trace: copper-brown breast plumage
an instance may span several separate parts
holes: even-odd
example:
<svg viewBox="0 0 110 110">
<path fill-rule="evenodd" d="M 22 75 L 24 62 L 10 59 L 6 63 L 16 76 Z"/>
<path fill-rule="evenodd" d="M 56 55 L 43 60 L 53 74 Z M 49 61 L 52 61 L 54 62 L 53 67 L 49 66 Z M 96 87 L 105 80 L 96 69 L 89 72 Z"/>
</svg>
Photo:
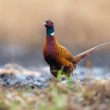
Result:
<svg viewBox="0 0 110 110">
<path fill-rule="evenodd" d="M 48 37 L 44 46 L 43 53 L 44 53 L 44 57 L 46 61 L 50 66 L 51 73 L 55 76 L 57 76 L 57 73 L 52 72 L 55 70 L 60 70 L 63 65 L 64 67 L 64 71 L 67 72 L 67 76 L 70 75 L 70 74 L 73 70 L 75 67 L 73 64 L 74 60 L 74 58 L 70 52 L 64 47 L 58 43 L 55 39 L 56 38 L 50 38 L 54 40 L 51 40 L 51 44 L 50 41 L 49 42 Z"/>
<path fill-rule="evenodd" d="M 46 40 L 46 43 L 45 43 L 43 51 L 45 59 L 47 57 L 49 57 L 51 59 L 52 58 L 59 62 L 61 61 L 59 60 L 63 60 L 63 59 L 68 61 L 69 62 L 73 63 L 74 62 L 74 58 L 72 54 L 64 47 L 61 45 L 55 40 L 51 41 L 51 42 L 50 44 L 50 40 L 48 44 L 48 40 Z"/>
</svg>

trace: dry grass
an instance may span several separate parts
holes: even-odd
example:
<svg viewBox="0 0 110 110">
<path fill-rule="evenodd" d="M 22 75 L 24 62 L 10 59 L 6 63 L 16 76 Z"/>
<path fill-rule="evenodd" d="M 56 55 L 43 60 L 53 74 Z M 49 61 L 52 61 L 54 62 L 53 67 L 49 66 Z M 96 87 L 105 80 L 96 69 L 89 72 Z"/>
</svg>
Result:
<svg viewBox="0 0 110 110">
<path fill-rule="evenodd" d="M 83 85 L 77 84 L 72 84 L 74 85 L 70 88 L 65 84 L 59 84 L 51 83 L 49 87 L 44 89 L 38 89 L 22 88 L 17 89 L 0 87 L 0 110 L 40 110 L 80 110 L 109 110 L 110 106 L 110 80 L 103 80 L 99 81 L 95 81 L 94 83 L 90 84 L 87 82 L 86 81 Z"/>
</svg>

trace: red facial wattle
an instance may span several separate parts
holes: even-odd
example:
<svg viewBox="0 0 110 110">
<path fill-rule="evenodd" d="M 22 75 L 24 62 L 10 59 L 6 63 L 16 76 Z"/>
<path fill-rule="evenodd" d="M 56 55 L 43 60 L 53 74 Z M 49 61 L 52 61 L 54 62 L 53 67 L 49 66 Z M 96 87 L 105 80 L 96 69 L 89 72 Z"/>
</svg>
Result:
<svg viewBox="0 0 110 110">
<path fill-rule="evenodd" d="M 50 26 L 53 24 L 50 22 L 48 22 L 47 25 Z"/>
</svg>

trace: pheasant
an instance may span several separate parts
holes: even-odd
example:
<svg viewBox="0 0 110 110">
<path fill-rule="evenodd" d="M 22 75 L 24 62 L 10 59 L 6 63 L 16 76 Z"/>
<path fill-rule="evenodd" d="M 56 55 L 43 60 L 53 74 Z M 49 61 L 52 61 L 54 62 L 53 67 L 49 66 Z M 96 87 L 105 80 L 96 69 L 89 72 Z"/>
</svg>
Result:
<svg viewBox="0 0 110 110">
<path fill-rule="evenodd" d="M 69 78 L 73 72 L 73 71 L 76 67 L 77 64 L 84 58 L 88 56 L 95 51 L 107 44 L 110 43 L 110 42 L 107 42 L 100 45 L 94 47 L 90 49 L 75 56 L 72 55 L 68 50 L 68 49 L 61 45 L 56 39 L 54 31 L 54 23 L 50 20 L 46 20 L 48 21 L 45 21 L 44 25 L 46 28 L 46 39 L 43 49 L 43 53 L 45 61 L 49 64 L 50 68 L 50 71 L 52 75 L 53 75 L 56 79 L 59 73 L 59 70 L 64 70 L 60 73 L 65 75 Z"/>
</svg>

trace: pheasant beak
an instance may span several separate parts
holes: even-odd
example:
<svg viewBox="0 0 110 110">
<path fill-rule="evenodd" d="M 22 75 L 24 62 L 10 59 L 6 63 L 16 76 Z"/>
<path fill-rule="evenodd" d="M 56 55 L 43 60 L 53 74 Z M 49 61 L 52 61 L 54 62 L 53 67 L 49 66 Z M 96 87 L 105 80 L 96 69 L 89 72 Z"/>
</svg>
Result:
<svg viewBox="0 0 110 110">
<path fill-rule="evenodd" d="M 46 23 L 44 21 L 43 25 L 46 26 Z"/>
</svg>

